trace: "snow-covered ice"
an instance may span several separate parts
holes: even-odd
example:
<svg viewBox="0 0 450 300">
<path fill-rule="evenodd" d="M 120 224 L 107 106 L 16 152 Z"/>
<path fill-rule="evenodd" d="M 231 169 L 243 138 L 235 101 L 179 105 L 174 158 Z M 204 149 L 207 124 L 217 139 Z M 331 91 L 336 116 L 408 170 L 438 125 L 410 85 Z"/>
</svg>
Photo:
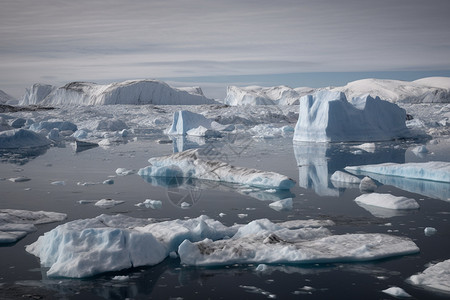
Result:
<svg viewBox="0 0 450 300">
<path fill-rule="evenodd" d="M 291 210 L 292 210 L 293 204 L 292 198 L 286 198 L 288 199 L 283 199 L 270 203 L 269 206 L 271 208 L 278 211 Z"/>
<path fill-rule="evenodd" d="M 14 129 L 0 132 L 0 149 L 16 149 L 21 148 L 21 149 L 25 148 L 42 147 L 48 146 L 51 142 L 49 139 L 30 130 L 24 129 Z"/>
<path fill-rule="evenodd" d="M 155 209 L 161 209 L 162 207 L 162 201 L 158 200 L 146 199 L 144 202 L 136 204 L 136 206 L 141 207 L 143 207 Z"/>
<path fill-rule="evenodd" d="M 450 293 L 450 259 L 437 263 L 427 268 L 422 272 L 415 275 L 410 276 L 407 280 L 411 284 L 447 293 Z"/>
<path fill-rule="evenodd" d="M 357 141 L 369 141 L 367 142 L 392 140 L 397 138 L 410 137 L 411 135 L 406 125 L 406 114 L 405 110 L 392 103 L 380 99 L 367 96 L 358 100 L 358 103 L 349 103 L 343 92 L 332 92 L 324 90 L 312 95 L 303 96 L 300 100 L 300 111 L 298 121 L 295 128 L 294 141 L 328 142 Z"/>
<path fill-rule="evenodd" d="M 104 208 L 108 208 L 116 206 L 125 202 L 121 200 L 107 199 L 102 199 L 98 201 L 93 205 Z"/>
<path fill-rule="evenodd" d="M 362 174 L 373 173 L 391 176 L 396 176 L 408 178 L 444 182 L 450 183 L 450 162 L 432 161 L 431 162 L 417 163 L 406 163 L 402 164 L 394 163 L 387 163 L 372 165 L 350 166 L 346 167 L 345 170 L 355 174 Z"/>
<path fill-rule="evenodd" d="M 299 88 L 293 89 L 286 86 L 265 87 L 255 86 L 241 87 L 233 86 L 227 86 L 227 94 L 224 100 L 225 104 L 233 106 L 248 105 L 291 105 L 298 104 L 300 97 L 314 91 L 312 88 Z"/>
<path fill-rule="evenodd" d="M 390 209 L 400 210 L 404 210 L 417 209 L 420 207 L 416 200 L 408 198 L 401 196 L 396 196 L 389 194 L 371 193 L 369 194 L 363 194 L 357 197 L 355 200 L 358 203 Z"/>
<path fill-rule="evenodd" d="M 294 181 L 286 176 L 274 172 L 264 171 L 253 169 L 240 167 L 236 167 L 224 162 L 212 160 L 207 160 L 199 158 L 198 150 L 188 150 L 183 152 L 173 154 L 168 156 L 151 158 L 148 160 L 152 165 L 139 169 L 138 174 L 143 177 L 193 178 L 197 179 L 217 181 L 234 183 L 265 188 L 285 189 L 289 189 L 294 185 Z"/>
<path fill-rule="evenodd" d="M 384 290 L 382 290 L 382 292 L 392 296 L 395 297 L 404 298 L 408 298 L 412 296 L 409 294 L 401 288 L 399 287 L 391 287 Z"/>
<path fill-rule="evenodd" d="M 102 85 L 86 82 L 72 82 L 58 88 L 52 86 L 35 84 L 28 90 L 20 102 L 20 105 L 28 105 L 32 104 L 47 105 L 100 105 L 123 104 L 154 104 L 183 105 L 214 104 L 218 102 L 197 93 L 190 93 L 185 90 L 179 90 L 171 87 L 163 82 L 155 80 L 130 80 L 121 82 Z"/>
<path fill-rule="evenodd" d="M 26 210 L 4 209 L 0 209 L 0 243 L 11 243 L 15 242 L 31 232 L 36 231 L 36 227 L 33 225 L 62 221 L 68 216 L 62 213 L 43 211 L 30 211 Z"/>
</svg>

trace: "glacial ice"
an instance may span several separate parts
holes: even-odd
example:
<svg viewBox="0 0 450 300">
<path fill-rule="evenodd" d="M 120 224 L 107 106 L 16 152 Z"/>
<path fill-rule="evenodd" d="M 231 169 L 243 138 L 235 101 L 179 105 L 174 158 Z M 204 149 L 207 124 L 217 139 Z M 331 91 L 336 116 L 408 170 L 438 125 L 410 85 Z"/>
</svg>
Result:
<svg viewBox="0 0 450 300">
<path fill-rule="evenodd" d="M 13 243 L 25 236 L 29 233 L 37 230 L 34 225 L 55 222 L 64 220 L 67 216 L 66 214 L 53 212 L 41 211 L 16 210 L 14 209 L 0 209 L 0 244 L 5 243 Z"/>
<path fill-rule="evenodd" d="M 371 165 L 349 166 L 345 167 L 345 170 L 354 174 L 369 174 L 371 173 L 415 179 L 427 180 L 450 183 L 450 162 L 432 161 L 431 162 L 415 163 L 406 163 L 402 164 L 392 163 L 386 163 Z"/>
<path fill-rule="evenodd" d="M 450 293 L 450 259 L 440 262 L 429 267 L 422 272 L 415 275 L 410 276 L 407 280 L 411 284 L 447 293 Z"/>
<path fill-rule="evenodd" d="M 35 132 L 38 132 L 44 129 L 45 130 L 50 131 L 53 129 L 57 129 L 60 131 L 70 131 L 74 132 L 78 129 L 76 125 L 70 122 L 66 121 L 51 121 L 53 122 L 47 121 L 41 121 L 43 122 L 34 123 L 31 125 L 29 129 Z"/>
<path fill-rule="evenodd" d="M 233 86 L 227 86 L 227 94 L 224 100 L 225 104 L 233 106 L 248 105 L 291 105 L 298 104 L 300 97 L 314 91 L 310 88 L 299 88 L 293 89 L 286 86 L 265 87 L 255 86 L 241 87 Z"/>
<path fill-rule="evenodd" d="M 185 110 L 174 112 L 173 117 L 172 126 L 168 129 L 167 134 L 172 135 L 185 135 L 189 131 L 201 127 L 211 130 L 211 126 L 212 120 L 207 119 L 207 118 L 200 114 L 195 113 Z M 199 135 L 194 133 L 191 135 L 195 135 L 199 136 Z"/>
<path fill-rule="evenodd" d="M 369 194 L 363 194 L 357 197 L 355 200 L 358 203 L 390 209 L 403 210 L 418 209 L 419 205 L 415 199 L 408 198 L 401 196 L 398 197 L 390 194 L 371 193 Z"/>
<path fill-rule="evenodd" d="M 270 207 L 275 210 L 280 211 L 288 210 L 292 210 L 293 204 L 292 198 L 286 198 L 288 199 L 283 199 L 270 203 L 269 206 Z"/>
<path fill-rule="evenodd" d="M 25 148 L 42 147 L 47 146 L 52 142 L 45 137 L 30 130 L 24 129 L 14 129 L 0 132 L 0 149 L 14 149 Z"/>
<path fill-rule="evenodd" d="M 286 176 L 274 172 L 264 171 L 254 169 L 232 166 L 227 163 L 219 161 L 200 159 L 197 149 L 193 149 L 163 157 L 157 157 L 149 159 L 151 165 L 139 170 L 137 174 L 143 177 L 190 178 L 215 181 L 227 182 L 264 188 L 285 189 L 289 189 L 294 185 L 294 181 Z"/>
<path fill-rule="evenodd" d="M 361 181 L 361 179 L 348 173 L 347 173 L 340 171 L 336 171 L 331 175 L 330 180 L 333 181 L 333 185 L 336 183 L 340 183 L 359 184 Z"/>
<path fill-rule="evenodd" d="M 57 88 L 52 86 L 36 84 L 26 91 L 26 93 L 20 103 L 20 105 L 30 105 L 34 104 L 45 105 L 99 105 L 130 104 L 183 105 L 214 104 L 218 102 L 197 93 L 190 93 L 185 90 L 179 90 L 171 87 L 164 82 L 153 80 L 130 80 L 121 82 L 102 85 L 86 82 L 71 82 L 62 87 Z"/>
<path fill-rule="evenodd" d="M 360 100 L 357 107 L 348 102 L 343 92 L 332 92 L 324 90 L 311 95 L 303 96 L 300 100 L 300 111 L 294 134 L 294 141 L 319 142 L 381 141 L 392 140 L 398 138 L 409 137 L 410 133 L 405 123 L 406 119 L 406 114 L 405 110 L 392 103 L 368 96 Z"/>
</svg>

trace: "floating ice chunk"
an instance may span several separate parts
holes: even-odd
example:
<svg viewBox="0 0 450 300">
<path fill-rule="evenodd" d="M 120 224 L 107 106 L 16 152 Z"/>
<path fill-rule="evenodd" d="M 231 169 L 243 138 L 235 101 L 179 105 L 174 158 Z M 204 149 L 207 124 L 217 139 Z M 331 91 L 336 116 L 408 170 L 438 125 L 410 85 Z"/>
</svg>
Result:
<svg viewBox="0 0 450 300">
<path fill-rule="evenodd" d="M 51 129 L 47 136 L 47 138 L 53 141 L 61 141 L 63 139 L 60 134 L 59 130 L 54 128 L 55 129 Z"/>
<path fill-rule="evenodd" d="M 116 275 L 118 276 L 114 276 L 112 279 L 112 280 L 117 281 L 126 281 L 130 279 L 130 277 L 128 276 L 122 275 L 124 276 Z"/>
<path fill-rule="evenodd" d="M 107 120 L 101 120 L 98 124 L 96 130 L 101 131 L 120 131 L 129 128 L 124 121 L 117 119 L 109 119 Z"/>
<path fill-rule="evenodd" d="M 426 227 L 424 230 L 424 234 L 427 236 L 431 236 L 435 234 L 438 231 L 435 228 L 431 227 Z"/>
<path fill-rule="evenodd" d="M 101 199 L 95 203 L 96 206 L 104 208 L 109 208 L 123 203 L 125 202 L 120 200 L 106 199 Z"/>
<path fill-rule="evenodd" d="M 303 96 L 300 100 L 300 112 L 293 139 L 297 141 L 327 142 L 350 141 L 376 141 L 391 140 L 397 138 L 410 136 L 410 133 L 405 123 L 406 118 L 406 114 L 405 110 L 392 103 L 368 96 L 360 100 L 358 106 L 354 106 L 348 102 L 343 92 L 331 92 L 327 90 L 323 90 L 311 95 Z"/>
<path fill-rule="evenodd" d="M 245 214 L 242 213 L 237 215 L 239 217 L 237 218 L 243 219 L 249 216 L 247 215 L 249 214 Z"/>
<path fill-rule="evenodd" d="M 408 178 L 427 180 L 442 182 L 450 182 L 450 162 L 432 161 L 433 162 L 417 163 L 406 163 L 402 164 L 392 163 L 387 163 L 372 165 L 349 166 L 345 168 L 345 170 L 355 174 L 362 174 L 373 173 L 391 176 L 396 176 Z"/>
<path fill-rule="evenodd" d="M 414 285 L 420 286 L 448 293 L 450 292 L 450 259 L 449 259 L 433 265 L 424 270 L 423 272 L 412 276 L 407 279 L 407 283 L 408 282 Z"/>
<path fill-rule="evenodd" d="M 293 204 L 292 198 L 286 198 L 288 199 L 284 199 L 273 202 L 269 204 L 269 207 L 273 209 L 278 211 L 287 210 L 292 210 Z"/>
<path fill-rule="evenodd" d="M 21 176 L 22 177 L 9 178 L 8 180 L 12 182 L 24 182 L 32 180 L 30 178 Z"/>
<path fill-rule="evenodd" d="M 78 139 L 86 139 L 88 137 L 89 131 L 85 129 L 80 129 L 76 131 L 71 135 L 75 138 Z"/>
<path fill-rule="evenodd" d="M 49 139 L 34 132 L 26 129 L 14 129 L 0 132 L 0 149 L 9 149 L 28 148 L 48 146 L 51 142 Z"/>
<path fill-rule="evenodd" d="M 262 272 L 267 271 L 268 267 L 266 264 L 258 264 L 258 265 L 255 270 L 259 272 Z"/>
<path fill-rule="evenodd" d="M 112 179 L 107 179 L 103 181 L 102 184 L 109 185 L 110 185 L 114 184 L 114 180 Z"/>
<path fill-rule="evenodd" d="M 203 116 L 203 115 L 184 110 L 173 113 L 173 119 L 171 127 L 168 129 L 167 134 L 172 135 L 185 135 L 190 130 L 201 126 L 207 129 L 211 129 L 211 125 L 212 121 Z"/>
<path fill-rule="evenodd" d="M 254 169 L 232 166 L 225 162 L 209 160 L 203 160 L 198 157 L 198 150 L 194 149 L 167 156 L 148 159 L 151 165 L 140 169 L 138 172 L 139 175 L 145 177 L 181 177 L 217 181 L 229 182 L 265 188 L 285 189 L 289 189 L 296 183 L 286 176 L 273 172 L 263 171 Z"/>
<path fill-rule="evenodd" d="M 207 127 L 200 126 L 195 128 L 194 128 L 187 131 L 186 134 L 191 136 L 206 137 L 220 137 L 221 135 L 222 134 L 218 131 L 206 128 Z"/>
<path fill-rule="evenodd" d="M 359 187 L 360 191 L 370 193 L 376 190 L 377 186 L 375 182 L 369 177 L 364 177 L 360 182 Z"/>
<path fill-rule="evenodd" d="M 289 232 L 283 232 L 284 236 L 279 234 L 259 235 L 254 236 L 246 235 L 241 238 L 233 237 L 227 240 L 212 241 L 208 239 L 195 243 L 186 240 L 180 245 L 178 252 L 182 263 L 187 265 L 208 266 L 255 263 L 261 264 L 274 263 L 323 263 L 340 262 L 367 261 L 415 253 L 419 251 L 418 247 L 410 239 L 406 238 L 382 234 L 357 234 L 335 235 L 323 237 L 323 232 L 319 229 L 300 229 L 303 231 L 300 235 L 297 230 Z M 305 234 L 309 239 L 303 238 Z"/>
<path fill-rule="evenodd" d="M 64 186 L 66 184 L 65 181 L 54 181 L 50 183 L 53 185 L 59 185 Z"/>
<path fill-rule="evenodd" d="M 376 147 L 375 143 L 364 143 L 364 144 L 353 146 L 353 147 L 361 149 L 366 151 L 367 152 L 374 153 L 376 148 Z"/>
<path fill-rule="evenodd" d="M 157 209 L 161 209 L 162 207 L 162 201 L 149 199 L 147 199 L 143 202 L 136 205 L 139 206 L 145 206 L 147 208 Z"/>
<path fill-rule="evenodd" d="M 180 205 L 180 207 L 185 209 L 191 207 L 191 204 L 186 202 L 182 202 Z"/>
<path fill-rule="evenodd" d="M 223 125 L 217 122 L 213 121 L 212 123 L 211 121 L 211 127 L 213 130 L 229 132 L 235 130 L 235 125 L 231 124 L 229 124 Z"/>
<path fill-rule="evenodd" d="M 24 127 L 26 123 L 26 119 L 22 118 L 18 118 L 16 119 L 11 123 L 11 127 L 16 128 L 16 129 Z"/>
<path fill-rule="evenodd" d="M 290 126 L 284 126 L 280 128 L 274 126 L 270 124 L 260 124 L 248 130 L 254 134 L 253 138 L 262 138 L 267 139 L 279 137 L 284 136 L 284 135 L 294 131 L 294 128 Z"/>
<path fill-rule="evenodd" d="M 429 151 L 426 146 L 422 145 L 420 146 L 418 146 L 412 149 L 411 151 L 417 155 L 418 154 L 425 154 L 429 152 Z"/>
<path fill-rule="evenodd" d="M 411 297 L 411 295 L 404 291 L 402 288 L 398 287 L 390 287 L 390 288 L 383 290 L 382 291 L 382 292 L 392 296 L 395 297 L 406 298 Z"/>
<path fill-rule="evenodd" d="M 115 172 L 116 172 L 117 175 L 121 176 L 125 176 L 130 175 L 136 173 L 136 171 L 134 170 L 123 168 L 117 168 Z"/>
<path fill-rule="evenodd" d="M 351 174 L 340 171 L 335 171 L 330 178 L 333 182 L 338 182 L 354 184 L 359 184 L 361 181 L 362 180 L 357 177 L 352 175 Z"/>
<path fill-rule="evenodd" d="M 419 205 L 415 199 L 408 198 L 401 196 L 399 197 L 388 194 L 370 193 L 372 194 L 363 194 L 359 196 L 355 199 L 356 202 L 361 203 L 367 205 L 375 206 L 390 209 L 401 210 L 405 210 L 418 209 Z"/>
<path fill-rule="evenodd" d="M 30 126 L 30 130 L 37 132 L 38 132 L 44 129 L 45 130 L 50 131 L 53 129 L 57 129 L 60 131 L 70 131 L 74 132 L 78 130 L 77 126 L 73 123 L 66 121 L 51 121 L 53 122 L 47 121 L 41 121 L 43 122 L 34 123 Z"/>
</svg>

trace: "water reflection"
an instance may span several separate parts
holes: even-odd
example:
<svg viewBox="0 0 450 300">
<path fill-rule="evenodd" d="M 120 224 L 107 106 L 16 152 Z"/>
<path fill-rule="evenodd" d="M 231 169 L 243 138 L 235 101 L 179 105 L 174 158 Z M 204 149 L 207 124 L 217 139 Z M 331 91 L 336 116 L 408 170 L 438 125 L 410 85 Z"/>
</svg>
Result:
<svg viewBox="0 0 450 300">
<path fill-rule="evenodd" d="M 304 188 L 313 189 L 320 196 L 339 196 L 342 190 L 335 187 L 330 180 L 330 176 L 337 170 L 342 170 L 347 166 L 370 164 L 375 164 L 387 162 L 404 163 L 406 149 L 403 147 L 395 147 L 391 144 L 385 143 L 378 143 L 375 151 L 369 152 L 360 150 L 355 152 L 354 144 L 332 143 L 308 143 L 294 142 L 293 146 L 295 156 L 299 170 L 299 185 Z"/>
</svg>

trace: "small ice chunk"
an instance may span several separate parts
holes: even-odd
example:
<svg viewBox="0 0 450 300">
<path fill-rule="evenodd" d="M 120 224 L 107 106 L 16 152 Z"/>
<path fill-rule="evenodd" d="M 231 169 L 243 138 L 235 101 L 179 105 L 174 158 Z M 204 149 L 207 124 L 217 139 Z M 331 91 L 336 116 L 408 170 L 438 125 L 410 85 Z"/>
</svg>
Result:
<svg viewBox="0 0 450 300">
<path fill-rule="evenodd" d="M 292 198 L 288 198 L 280 200 L 271 203 L 270 202 L 269 207 L 273 209 L 278 211 L 287 210 L 292 210 L 293 206 L 293 203 Z"/>
<path fill-rule="evenodd" d="M 169 253 L 169 257 L 173 259 L 178 258 L 178 254 L 174 251 L 172 251 Z"/>
<path fill-rule="evenodd" d="M 355 199 L 356 202 L 361 203 L 367 205 L 375 206 L 389 209 L 400 210 L 418 209 L 419 205 L 416 200 L 408 198 L 401 196 L 399 197 L 389 194 L 371 193 L 369 194 L 363 194 L 359 196 Z"/>
<path fill-rule="evenodd" d="M 124 176 L 136 173 L 136 171 L 134 170 L 123 168 L 117 168 L 115 172 L 116 172 L 116 174 L 120 176 Z"/>
<path fill-rule="evenodd" d="M 238 214 L 237 216 L 242 219 L 248 217 L 248 214 Z"/>
<path fill-rule="evenodd" d="M 65 181 L 54 181 L 50 183 L 53 185 L 57 185 L 64 186 L 66 184 Z"/>
<path fill-rule="evenodd" d="M 427 147 L 423 145 L 415 147 L 411 150 L 414 154 L 418 155 L 419 154 L 425 154 L 429 152 L 430 151 L 426 148 Z"/>
<path fill-rule="evenodd" d="M 332 181 L 339 182 L 350 183 L 354 184 L 358 184 L 362 181 L 359 178 L 348 173 L 340 171 L 335 171 L 330 178 Z"/>
<path fill-rule="evenodd" d="M 109 208 L 123 203 L 125 202 L 120 200 L 106 199 L 102 199 L 98 201 L 93 205 L 104 208 Z"/>
<path fill-rule="evenodd" d="M 408 282 L 414 285 L 421 286 L 427 288 L 434 289 L 448 293 L 450 290 L 450 259 L 449 259 L 433 265 L 424 270 L 423 272 L 412 276 L 407 279 Z"/>
<path fill-rule="evenodd" d="M 392 296 L 395 297 L 406 298 L 411 297 L 411 295 L 404 291 L 402 288 L 398 287 L 390 287 L 390 288 L 383 290 L 382 291 L 382 292 Z"/>
<path fill-rule="evenodd" d="M 12 182 L 23 182 L 30 181 L 31 179 L 26 177 L 20 176 L 22 177 L 9 178 L 8 180 Z"/>
<path fill-rule="evenodd" d="M 360 191 L 363 192 L 370 193 L 375 191 L 377 187 L 376 183 L 369 177 L 365 176 L 361 181 L 359 187 Z"/>
<path fill-rule="evenodd" d="M 220 137 L 221 135 L 222 134 L 218 131 L 201 126 L 194 128 L 187 131 L 186 134 L 190 136 L 205 137 Z"/>
<path fill-rule="evenodd" d="M 186 202 L 182 202 L 180 205 L 181 208 L 188 208 L 192 205 L 191 204 Z"/>
<path fill-rule="evenodd" d="M 424 230 L 424 234 L 427 236 L 431 236 L 435 234 L 438 231 L 435 228 L 431 227 L 426 227 Z"/>
<path fill-rule="evenodd" d="M 227 214 L 223 213 L 219 213 L 219 217 L 221 217 L 221 218 L 225 216 Z"/>
<path fill-rule="evenodd" d="M 269 267 L 265 264 L 258 264 L 257 268 L 256 266 L 256 271 L 261 272 L 263 272 L 267 270 L 268 268 Z"/>
<path fill-rule="evenodd" d="M 149 199 L 146 199 L 142 204 L 147 208 L 157 209 L 161 209 L 162 207 L 162 201 Z"/>
<path fill-rule="evenodd" d="M 113 280 L 116 281 L 125 281 L 129 280 L 130 277 L 125 275 L 122 276 L 118 275 L 119 276 L 115 276 L 111 279 Z"/>
<path fill-rule="evenodd" d="M 112 179 L 107 179 L 103 181 L 102 184 L 110 185 L 114 184 L 114 180 Z"/>
<path fill-rule="evenodd" d="M 354 146 L 354 148 L 358 148 L 366 151 L 367 152 L 374 153 L 376 148 L 376 147 L 375 143 L 365 143 L 363 144 Z"/>
</svg>

